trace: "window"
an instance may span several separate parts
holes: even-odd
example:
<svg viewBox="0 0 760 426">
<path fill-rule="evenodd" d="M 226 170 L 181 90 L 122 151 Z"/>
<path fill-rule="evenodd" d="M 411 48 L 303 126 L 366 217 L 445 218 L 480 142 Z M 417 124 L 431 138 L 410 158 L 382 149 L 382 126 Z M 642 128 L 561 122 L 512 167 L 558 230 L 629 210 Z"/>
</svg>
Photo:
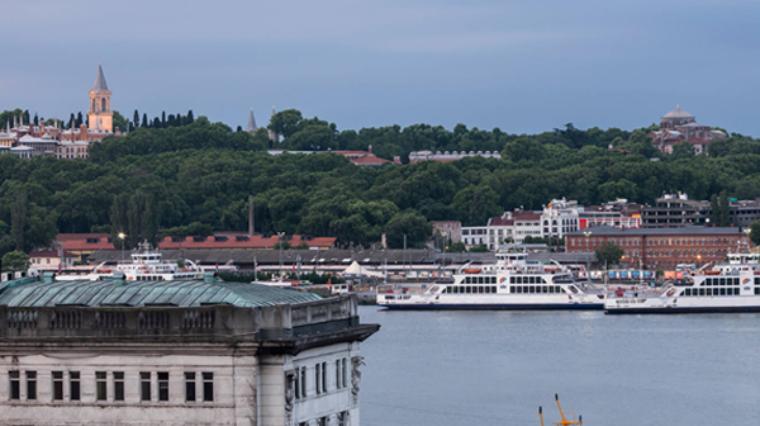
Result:
<svg viewBox="0 0 760 426">
<path fill-rule="evenodd" d="M 343 358 L 342 361 L 342 375 L 341 373 L 342 386 L 343 388 L 347 387 L 347 358 Z"/>
<path fill-rule="evenodd" d="M 96 399 L 99 401 L 107 401 L 107 373 L 103 371 L 95 372 L 96 386 Z"/>
<path fill-rule="evenodd" d="M 141 401 L 151 401 L 151 372 L 140 372 L 140 389 Z"/>
<path fill-rule="evenodd" d="M 347 426 L 348 424 L 348 411 L 344 411 L 337 414 L 337 426 Z"/>
<path fill-rule="evenodd" d="M 64 399 L 63 384 L 63 371 L 52 371 L 52 399 L 55 401 L 59 401 Z"/>
<path fill-rule="evenodd" d="M 185 372 L 185 401 L 192 402 L 196 401 L 196 376 L 195 372 Z"/>
<path fill-rule="evenodd" d="M 306 379 L 306 367 L 302 367 L 300 370 L 300 374 L 301 378 L 300 382 L 301 388 L 301 396 L 302 398 L 307 396 Z"/>
<path fill-rule="evenodd" d="M 80 372 L 76 371 L 69 371 L 69 401 L 79 401 L 81 397 L 81 393 Z"/>
<path fill-rule="evenodd" d="M 26 400 L 37 400 L 37 371 L 25 371 L 26 381 Z"/>
<path fill-rule="evenodd" d="M 320 374 L 321 364 L 317 363 L 315 366 L 315 375 L 316 393 L 318 396 L 321 392 L 321 378 Z"/>
<path fill-rule="evenodd" d="M 322 366 L 322 390 L 323 392 L 327 392 L 327 363 L 323 361 Z"/>
<path fill-rule="evenodd" d="M 340 389 L 341 387 L 341 372 L 340 361 L 339 359 L 335 361 L 335 379 L 336 389 Z"/>
<path fill-rule="evenodd" d="M 125 397 L 124 386 L 124 372 L 113 372 L 114 392 L 114 401 L 124 401 Z"/>
<path fill-rule="evenodd" d="M 169 372 L 157 372 L 158 388 L 158 401 L 169 401 Z"/>
<path fill-rule="evenodd" d="M 328 417 L 326 416 L 324 416 L 317 419 L 317 426 L 327 426 L 328 422 Z"/>
<path fill-rule="evenodd" d="M 203 386 L 203 401 L 214 401 L 214 372 L 202 372 Z"/>
<path fill-rule="evenodd" d="M 9 394 L 11 400 L 16 400 L 20 399 L 20 374 L 18 370 L 10 370 L 9 373 Z"/>
</svg>

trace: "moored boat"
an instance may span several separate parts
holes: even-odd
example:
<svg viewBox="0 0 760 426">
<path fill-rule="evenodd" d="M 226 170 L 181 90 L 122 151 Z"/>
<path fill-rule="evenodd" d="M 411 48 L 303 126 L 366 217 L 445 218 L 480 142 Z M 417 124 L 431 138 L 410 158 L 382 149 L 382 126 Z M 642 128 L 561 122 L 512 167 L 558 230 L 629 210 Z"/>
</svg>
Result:
<svg viewBox="0 0 760 426">
<path fill-rule="evenodd" d="M 685 285 L 669 285 L 656 294 L 650 295 L 646 293 L 610 298 L 605 302 L 605 310 L 607 314 L 648 314 L 703 313 L 760 312 L 760 253 L 738 253 L 729 255 L 728 262 L 709 268 L 700 269 L 684 279 Z"/>
</svg>

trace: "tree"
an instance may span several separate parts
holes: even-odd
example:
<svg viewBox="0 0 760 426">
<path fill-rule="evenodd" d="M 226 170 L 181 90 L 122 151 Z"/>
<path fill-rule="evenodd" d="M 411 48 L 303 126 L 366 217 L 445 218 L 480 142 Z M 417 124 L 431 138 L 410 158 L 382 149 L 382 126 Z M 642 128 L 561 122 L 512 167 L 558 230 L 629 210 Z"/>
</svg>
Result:
<svg viewBox="0 0 760 426">
<path fill-rule="evenodd" d="M 15 243 L 16 250 L 25 250 L 25 241 L 28 217 L 28 197 L 26 189 L 22 189 L 14 196 L 16 197 L 11 207 L 11 233 Z"/>
<path fill-rule="evenodd" d="M 753 222 L 750 228 L 750 238 L 754 246 L 760 245 L 760 221 L 756 221 L 754 222 Z"/>
<path fill-rule="evenodd" d="M 624 253 L 622 249 L 618 246 L 612 243 L 606 242 L 597 248 L 595 252 L 597 261 L 601 264 L 604 264 L 607 268 L 607 266 L 614 265 L 618 264 Z"/>
<path fill-rule="evenodd" d="M 29 266 L 29 256 L 22 251 L 17 250 L 9 252 L 2 256 L 2 267 L 4 271 L 26 271 Z"/>
<path fill-rule="evenodd" d="M 129 127 L 128 120 L 117 111 L 113 111 L 113 124 L 114 130 L 117 128 L 123 131 L 128 131 Z"/>
<path fill-rule="evenodd" d="M 392 248 L 404 248 L 404 236 L 406 236 L 406 244 L 407 248 L 417 248 L 422 247 L 427 240 L 431 237 L 432 228 L 425 218 L 420 214 L 413 211 L 407 211 L 396 214 L 391 218 L 386 227 L 388 245 Z"/>
<path fill-rule="evenodd" d="M 270 130 L 282 136 L 286 139 L 300 129 L 303 118 L 301 112 L 294 109 L 289 109 L 275 113 L 271 118 L 269 126 Z"/>
<path fill-rule="evenodd" d="M 140 125 L 140 117 L 139 113 L 137 109 L 135 109 L 133 115 L 133 117 L 132 122 L 135 127 L 139 127 Z"/>
<path fill-rule="evenodd" d="M 148 121 L 147 114 L 145 113 L 143 113 L 141 122 L 140 127 L 144 128 L 149 127 L 149 123 Z"/>
<path fill-rule="evenodd" d="M 457 214 L 458 219 L 465 225 L 485 225 L 489 218 L 502 212 L 502 208 L 499 204 L 498 195 L 490 186 L 482 185 L 471 185 L 456 193 L 453 199 L 453 207 Z"/>
</svg>

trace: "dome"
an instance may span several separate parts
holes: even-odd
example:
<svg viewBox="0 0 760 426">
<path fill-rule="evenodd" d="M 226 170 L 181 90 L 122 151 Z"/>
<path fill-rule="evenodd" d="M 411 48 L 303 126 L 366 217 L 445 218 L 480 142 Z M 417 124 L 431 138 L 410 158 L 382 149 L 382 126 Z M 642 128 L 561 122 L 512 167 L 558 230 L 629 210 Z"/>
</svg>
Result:
<svg viewBox="0 0 760 426">
<path fill-rule="evenodd" d="M 671 111 L 666 114 L 665 114 L 663 118 L 691 118 L 695 117 L 691 114 L 683 110 L 680 105 L 677 105 L 674 110 Z"/>
</svg>

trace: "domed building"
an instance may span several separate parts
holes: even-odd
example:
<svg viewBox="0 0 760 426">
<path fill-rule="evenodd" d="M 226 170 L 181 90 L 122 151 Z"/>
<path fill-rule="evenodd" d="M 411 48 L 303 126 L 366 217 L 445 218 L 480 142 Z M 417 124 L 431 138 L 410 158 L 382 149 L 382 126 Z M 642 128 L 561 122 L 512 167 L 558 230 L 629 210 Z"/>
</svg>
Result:
<svg viewBox="0 0 760 426">
<path fill-rule="evenodd" d="M 680 105 L 677 105 L 674 110 L 667 113 L 661 118 L 659 130 L 652 132 L 651 136 L 654 144 L 660 151 L 669 154 L 673 152 L 673 147 L 678 144 L 683 143 L 687 143 L 692 144 L 695 154 L 701 154 L 705 153 L 709 144 L 716 140 L 721 140 L 727 137 L 726 133 L 721 130 L 714 129 L 710 126 L 697 123 L 695 116 L 682 109 Z"/>
</svg>

